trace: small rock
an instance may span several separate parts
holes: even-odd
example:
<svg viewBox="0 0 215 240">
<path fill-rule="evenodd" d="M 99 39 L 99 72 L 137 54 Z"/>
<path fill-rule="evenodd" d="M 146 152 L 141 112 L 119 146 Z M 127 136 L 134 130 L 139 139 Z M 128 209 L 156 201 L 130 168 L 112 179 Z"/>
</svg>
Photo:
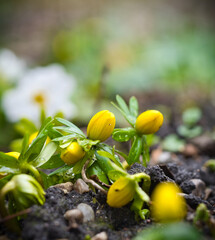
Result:
<svg viewBox="0 0 215 240">
<path fill-rule="evenodd" d="M 203 197 L 205 194 L 206 185 L 205 184 L 201 179 L 192 179 L 190 180 L 195 186 L 195 188 L 192 192 L 192 194 L 199 197 Z"/>
<path fill-rule="evenodd" d="M 61 189 L 62 189 L 65 194 L 67 194 L 72 191 L 73 187 L 73 183 L 69 182 L 64 183 L 58 184 L 57 184 L 52 187 L 55 187 Z"/>
<path fill-rule="evenodd" d="M 205 192 L 205 196 L 204 200 L 207 200 L 211 193 L 212 193 L 212 189 L 208 188 L 206 188 Z"/>
<path fill-rule="evenodd" d="M 194 145 L 190 143 L 189 143 L 185 145 L 183 152 L 182 152 L 185 156 L 190 157 L 194 156 L 194 157 L 198 155 L 198 148 Z"/>
<path fill-rule="evenodd" d="M 160 148 L 155 149 L 153 152 L 152 151 L 150 165 L 152 166 L 161 164 L 165 164 L 171 162 L 177 162 L 178 160 L 176 156 L 176 155 L 166 151 L 162 151 L 162 149 Z"/>
<path fill-rule="evenodd" d="M 77 206 L 77 210 L 78 208 L 83 214 L 83 222 L 94 221 L 95 217 L 94 211 L 93 211 L 92 207 L 87 204 L 83 203 L 81 203 Z"/>
<path fill-rule="evenodd" d="M 201 153 L 204 153 L 208 155 L 214 155 L 215 153 L 215 140 L 211 138 L 212 137 L 206 135 L 202 135 L 202 136 L 197 137 L 190 140 L 190 142 L 198 148 Z"/>
<path fill-rule="evenodd" d="M 92 237 L 91 240 L 108 240 L 108 236 L 106 232 L 102 232 L 100 233 L 99 233 Z"/>
<path fill-rule="evenodd" d="M 71 209 L 73 210 L 69 210 L 64 214 L 64 218 L 69 221 L 69 228 L 77 228 L 79 224 L 83 223 L 84 216 L 82 212 L 83 211 L 81 211 L 78 209 Z"/>
<path fill-rule="evenodd" d="M 78 179 L 75 183 L 73 187 L 74 190 L 81 194 L 86 193 L 84 192 L 88 192 L 90 191 L 89 187 L 82 179 Z"/>
</svg>

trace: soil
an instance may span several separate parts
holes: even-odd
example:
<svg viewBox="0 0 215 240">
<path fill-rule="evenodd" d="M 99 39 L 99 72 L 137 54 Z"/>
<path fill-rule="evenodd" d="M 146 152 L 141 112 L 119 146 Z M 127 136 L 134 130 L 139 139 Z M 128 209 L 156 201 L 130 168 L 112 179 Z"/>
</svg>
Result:
<svg viewBox="0 0 215 240">
<path fill-rule="evenodd" d="M 148 226 L 153 224 L 152 219 L 142 220 L 136 220 L 133 212 L 130 211 L 130 204 L 118 209 L 109 207 L 106 202 L 106 196 L 99 192 L 95 192 L 91 191 L 86 193 L 80 194 L 73 190 L 69 193 L 65 193 L 60 188 L 52 187 L 46 191 L 46 203 L 42 206 L 33 206 L 30 212 L 25 219 L 21 221 L 22 235 L 22 240 L 34 240 L 73 239 L 71 240 L 89 239 L 99 233 L 106 232 L 109 240 L 128 240 L 133 238 L 139 232 Z M 150 194 L 158 183 L 166 181 L 176 183 L 181 187 L 188 206 L 188 213 L 185 221 L 192 222 L 195 210 L 200 203 L 204 203 L 210 211 L 212 217 L 215 222 L 215 174 L 202 166 L 208 159 L 215 158 L 215 144 L 212 139 L 204 136 L 200 136 L 187 142 L 194 145 L 199 152 L 183 153 L 178 153 L 173 156 L 178 161 L 170 161 L 161 164 L 158 162 L 146 168 L 136 162 L 128 172 L 131 174 L 142 172 L 149 174 L 151 178 L 151 183 Z M 85 203 L 91 206 L 95 214 L 95 221 L 79 224 L 77 228 L 70 228 L 68 221 L 64 219 L 64 214 L 67 210 L 76 208 L 79 203 Z M 203 234 L 205 239 L 213 239 L 212 234 L 207 226 L 203 225 L 198 227 Z M 168 133 L 175 132 L 171 129 L 175 127 L 170 121 L 169 125 L 165 125 L 160 133 L 163 137 Z M 0 227 L 0 236 L 6 236 L 10 239 L 18 239 L 17 236 L 7 232 L 2 224 Z M 209 111 L 209 116 L 211 117 L 210 126 L 212 127 L 214 119 L 214 115 Z M 201 180 L 200 187 L 195 185 L 193 179 Z M 154 146 L 151 151 L 156 151 L 159 146 Z M 203 119 L 203 126 L 207 121 Z"/>
</svg>

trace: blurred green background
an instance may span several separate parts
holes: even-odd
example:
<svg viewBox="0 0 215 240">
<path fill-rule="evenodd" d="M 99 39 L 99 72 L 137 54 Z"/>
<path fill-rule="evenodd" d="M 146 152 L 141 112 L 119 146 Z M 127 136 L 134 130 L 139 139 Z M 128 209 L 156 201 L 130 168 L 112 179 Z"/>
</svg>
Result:
<svg viewBox="0 0 215 240">
<path fill-rule="evenodd" d="M 115 99 L 115 95 L 119 94 L 127 99 L 132 95 L 138 96 L 141 106 L 141 111 L 148 107 L 164 105 L 179 107 L 179 111 L 195 102 L 210 102 L 214 107 L 215 101 L 214 93 L 215 81 L 215 16 L 213 12 L 215 5 L 214 1 L 204 0 L 206 1 L 186 0 L 179 1 L 173 0 L 131 0 L 104 1 L 94 0 L 18 0 L 2 0 L 0 10 L 0 49 L 9 49 L 19 58 L 24 60 L 29 70 L 41 66 L 46 67 L 54 63 L 61 64 L 67 73 L 76 79 L 75 89 L 71 94 L 70 100 L 76 107 L 76 114 L 70 118 L 80 126 L 85 126 L 92 115 L 103 108 L 114 111 L 110 101 Z M 14 124 L 8 117 L 5 109 L 1 106 L 0 125 L 0 148 L 4 149 L 8 147 L 9 142 L 21 134 L 14 130 Z M 17 87 L 19 80 L 14 83 L 8 82 L 6 77 L 0 77 L 1 99 L 7 90 Z"/>
</svg>

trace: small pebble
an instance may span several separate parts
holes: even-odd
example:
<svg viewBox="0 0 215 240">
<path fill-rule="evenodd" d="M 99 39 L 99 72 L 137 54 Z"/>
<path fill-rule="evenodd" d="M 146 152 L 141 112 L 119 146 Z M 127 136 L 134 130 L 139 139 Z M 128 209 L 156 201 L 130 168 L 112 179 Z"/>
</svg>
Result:
<svg viewBox="0 0 215 240">
<path fill-rule="evenodd" d="M 84 192 L 88 192 L 90 191 L 89 187 L 82 179 L 78 179 L 75 183 L 73 187 L 74 190 L 81 194 L 86 193 Z"/>
<path fill-rule="evenodd" d="M 94 211 L 93 211 L 92 207 L 87 204 L 83 203 L 82 203 L 78 205 L 77 208 L 78 209 L 82 212 L 84 217 L 83 218 L 83 222 L 94 221 L 95 217 Z"/>
<path fill-rule="evenodd" d="M 176 156 L 177 155 L 175 155 L 171 153 L 166 151 L 162 151 L 162 149 L 158 148 L 154 150 L 151 155 L 151 160 L 150 165 L 152 166 L 161 164 L 165 164 L 171 162 L 177 162 L 178 160 Z"/>
<path fill-rule="evenodd" d="M 67 194 L 72 191 L 73 187 L 73 183 L 69 182 L 64 183 L 58 184 L 57 184 L 52 187 L 54 187 L 59 188 L 63 190 L 65 194 Z"/>
<path fill-rule="evenodd" d="M 198 148 L 194 145 L 190 143 L 188 143 L 187 145 L 186 143 L 184 150 L 183 149 L 183 154 L 188 157 L 190 157 L 194 156 L 194 157 L 198 155 Z"/>
<path fill-rule="evenodd" d="M 79 224 L 83 223 L 84 216 L 82 212 L 83 211 L 81 211 L 78 209 L 71 209 L 73 210 L 69 210 L 64 214 L 64 218 L 69 221 L 69 228 L 77 228 Z"/>
<path fill-rule="evenodd" d="M 192 179 L 190 180 L 195 186 L 195 188 L 192 192 L 192 194 L 199 197 L 203 197 L 205 194 L 206 185 L 205 184 L 201 179 Z"/>
<path fill-rule="evenodd" d="M 108 240 L 108 236 L 106 232 L 102 232 L 100 233 L 99 233 L 92 237 L 91 240 Z"/>
</svg>

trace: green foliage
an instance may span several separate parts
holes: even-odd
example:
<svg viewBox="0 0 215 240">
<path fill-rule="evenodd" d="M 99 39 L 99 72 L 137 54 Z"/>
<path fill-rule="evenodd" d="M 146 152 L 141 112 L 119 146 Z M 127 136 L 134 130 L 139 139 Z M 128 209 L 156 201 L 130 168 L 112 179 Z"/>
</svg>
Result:
<svg viewBox="0 0 215 240">
<path fill-rule="evenodd" d="M 185 145 L 185 141 L 181 139 L 175 134 L 171 134 L 166 137 L 165 138 L 162 143 L 162 148 L 167 151 L 174 152 L 178 152 L 182 151 Z"/>
<path fill-rule="evenodd" d="M 178 134 L 186 138 L 192 138 L 197 136 L 201 134 L 202 132 L 202 128 L 203 127 L 195 125 L 198 123 L 202 116 L 202 113 L 200 109 L 196 107 L 192 107 L 184 111 L 182 115 L 183 125 L 181 125 L 177 128 Z"/>
<path fill-rule="evenodd" d="M 174 239 L 175 240 L 197 240 L 195 239 L 201 240 L 203 239 L 199 232 L 193 227 L 187 223 L 180 222 L 178 223 L 177 223 L 162 225 L 154 227 L 150 227 L 138 234 L 133 240 L 170 240 Z"/>
<path fill-rule="evenodd" d="M 206 167 L 210 170 L 210 171 L 215 172 L 215 160 L 213 159 L 206 161 L 204 165 Z"/>
</svg>

